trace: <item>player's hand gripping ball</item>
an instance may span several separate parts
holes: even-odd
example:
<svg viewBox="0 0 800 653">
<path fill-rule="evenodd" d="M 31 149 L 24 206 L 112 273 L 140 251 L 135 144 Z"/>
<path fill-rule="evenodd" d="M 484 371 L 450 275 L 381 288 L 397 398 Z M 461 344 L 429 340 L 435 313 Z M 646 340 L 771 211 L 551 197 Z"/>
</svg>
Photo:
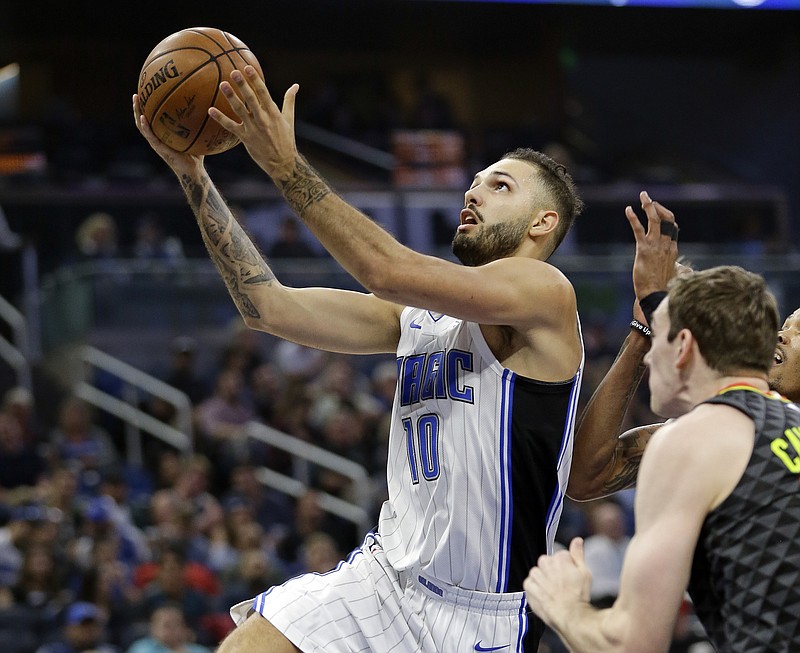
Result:
<svg viewBox="0 0 800 653">
<path fill-rule="evenodd" d="M 252 65 L 263 80 L 263 72 L 256 57 L 242 41 L 230 33 L 215 28 L 197 27 L 179 31 L 162 40 L 147 57 L 140 74 L 138 92 L 141 109 L 156 136 L 167 145 L 178 152 L 200 155 L 218 154 L 230 149 L 239 143 L 239 139 L 209 117 L 208 110 L 212 105 L 231 118 L 236 117 L 226 99 L 219 91 L 219 83 L 229 79 L 231 71 Z"/>
</svg>

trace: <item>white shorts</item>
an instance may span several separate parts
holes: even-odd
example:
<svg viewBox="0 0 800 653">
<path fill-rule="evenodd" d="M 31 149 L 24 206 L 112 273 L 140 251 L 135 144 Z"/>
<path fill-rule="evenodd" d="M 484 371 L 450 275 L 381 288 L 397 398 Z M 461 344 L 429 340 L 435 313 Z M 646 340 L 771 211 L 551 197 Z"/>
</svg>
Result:
<svg viewBox="0 0 800 653">
<path fill-rule="evenodd" d="M 380 544 L 380 536 L 371 532 L 360 547 L 333 570 L 324 574 L 310 573 L 292 579 L 232 608 L 231 615 L 238 626 L 254 609 L 266 618 L 304 653 L 409 652 L 434 653 L 463 653 L 467 651 L 497 651 L 501 653 L 522 653 L 524 637 L 528 629 L 528 612 L 524 592 L 499 594 L 464 590 L 412 572 L 398 572 L 391 567 Z"/>
</svg>

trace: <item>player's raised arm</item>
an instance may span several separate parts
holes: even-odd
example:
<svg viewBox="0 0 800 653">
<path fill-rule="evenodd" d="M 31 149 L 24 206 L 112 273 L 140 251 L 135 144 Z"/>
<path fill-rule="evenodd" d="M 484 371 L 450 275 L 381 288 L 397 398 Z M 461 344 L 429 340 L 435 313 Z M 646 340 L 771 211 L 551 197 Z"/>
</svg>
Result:
<svg viewBox="0 0 800 653">
<path fill-rule="evenodd" d="M 138 97 L 134 95 L 134 115 L 137 126 L 153 148 L 177 175 L 198 223 L 204 243 L 242 317 L 249 326 L 307 346 L 347 353 L 381 353 L 394 351 L 399 337 L 399 307 L 369 294 L 326 288 L 290 288 L 280 284 L 261 253 L 235 218 L 204 168 L 202 156 L 178 153 L 165 145 L 155 136 L 141 113 Z"/>
<path fill-rule="evenodd" d="M 483 243 L 492 250 L 488 255 L 467 251 L 467 267 L 410 250 L 335 193 L 297 151 L 294 136 L 294 104 L 298 86 L 292 86 L 285 95 L 282 109 L 272 100 L 265 85 L 251 67 L 232 72 L 231 82 L 222 82 L 221 88 L 241 122 L 233 121 L 212 108 L 209 115 L 241 139 L 254 161 L 271 177 L 289 204 L 328 250 L 362 285 L 382 298 L 400 304 L 418 306 L 484 324 L 500 324 L 531 329 L 538 321 L 564 327 L 568 320 L 574 323 L 575 303 L 572 287 L 562 274 L 544 262 L 565 231 L 577 208 L 566 200 L 564 211 L 553 210 L 549 203 L 537 204 L 539 190 L 551 183 L 547 173 L 523 159 L 505 159 L 478 174 L 465 196 L 464 208 L 454 226 L 455 239 L 464 241 L 466 248 Z M 513 224 L 508 224 L 513 211 L 528 203 Z M 486 240 L 479 240 L 481 233 L 486 231 Z"/>
<path fill-rule="evenodd" d="M 578 422 L 573 453 L 573 468 L 567 490 L 570 497 L 580 501 L 594 499 L 634 485 L 639 462 L 645 446 L 656 425 L 637 427 L 626 433 L 625 439 L 618 437 L 628 408 L 645 370 L 644 357 L 650 348 L 650 330 L 638 301 L 654 292 L 666 290 L 670 278 L 677 273 L 677 227 L 674 214 L 643 191 L 639 196 L 647 221 L 647 228 L 643 226 L 632 207 L 626 207 L 626 216 L 635 236 L 636 250 L 632 273 L 634 288 L 637 298 L 633 308 L 632 330 L 625 340 L 615 361 L 592 395 Z"/>
</svg>

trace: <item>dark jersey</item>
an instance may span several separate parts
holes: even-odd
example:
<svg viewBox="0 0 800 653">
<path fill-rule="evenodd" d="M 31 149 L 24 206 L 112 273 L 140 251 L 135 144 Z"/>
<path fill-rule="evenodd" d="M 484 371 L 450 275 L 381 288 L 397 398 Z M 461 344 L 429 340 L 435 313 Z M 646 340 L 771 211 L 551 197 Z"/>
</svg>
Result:
<svg viewBox="0 0 800 653">
<path fill-rule="evenodd" d="M 705 403 L 730 405 L 748 415 L 756 424 L 753 453 L 741 479 L 730 496 L 705 518 L 694 557 L 689 590 L 696 611 L 712 642 L 720 653 L 800 653 L 800 408 L 776 393 L 763 393 L 749 386 L 731 386 Z M 719 462 L 724 465 L 725 451 L 719 451 Z"/>
</svg>

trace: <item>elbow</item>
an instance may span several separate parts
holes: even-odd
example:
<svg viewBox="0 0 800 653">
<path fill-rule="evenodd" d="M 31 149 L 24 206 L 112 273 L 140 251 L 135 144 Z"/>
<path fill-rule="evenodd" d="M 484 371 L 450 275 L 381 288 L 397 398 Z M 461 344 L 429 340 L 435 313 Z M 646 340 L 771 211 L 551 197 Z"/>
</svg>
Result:
<svg viewBox="0 0 800 653">
<path fill-rule="evenodd" d="M 250 314 L 241 313 L 245 326 L 250 329 L 253 330 L 263 331 L 264 329 L 261 318 Z"/>
<path fill-rule="evenodd" d="M 610 479 L 607 466 L 602 466 L 591 461 L 583 461 L 576 463 L 574 459 L 569 476 L 566 494 L 569 499 L 579 502 L 589 501 L 603 497 L 608 493 L 607 484 Z"/>
<path fill-rule="evenodd" d="M 396 264 L 387 260 L 380 260 L 382 261 L 371 264 L 363 270 L 359 280 L 365 288 L 379 298 L 391 300 L 393 296 L 397 291 L 401 282 L 396 272 L 398 268 Z"/>
<path fill-rule="evenodd" d="M 600 487 L 596 484 L 570 480 L 567 489 L 566 494 L 569 499 L 576 502 L 586 502 L 603 497 Z"/>
</svg>

